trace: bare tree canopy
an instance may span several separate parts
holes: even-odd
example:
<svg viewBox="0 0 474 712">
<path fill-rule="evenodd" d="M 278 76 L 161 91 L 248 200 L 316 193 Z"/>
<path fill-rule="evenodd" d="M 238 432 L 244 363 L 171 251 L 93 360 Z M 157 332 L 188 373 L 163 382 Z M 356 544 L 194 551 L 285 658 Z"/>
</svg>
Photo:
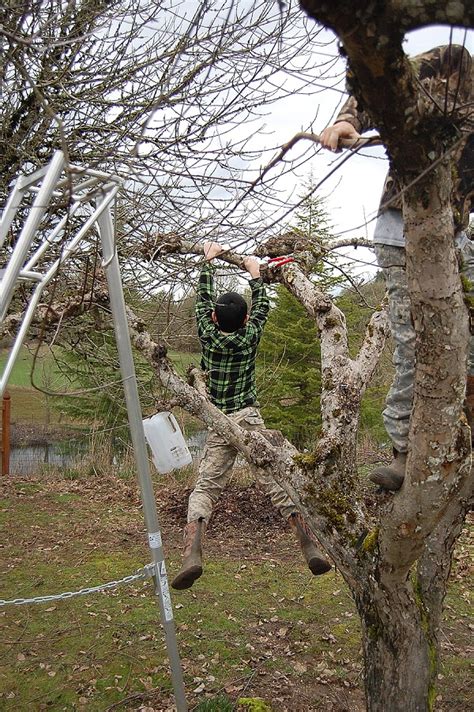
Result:
<svg viewBox="0 0 474 712">
<path fill-rule="evenodd" d="M 386 3 L 300 0 L 308 16 L 337 33 L 348 62 L 351 90 L 383 140 L 400 188 L 406 237 L 407 271 L 416 339 L 415 396 L 410 426 L 407 472 L 403 488 L 395 495 L 382 496 L 375 512 L 367 507 L 355 461 L 361 399 L 373 373 L 388 330 L 385 311 L 374 312 L 356 356 L 349 353 L 345 316 L 314 279 L 315 266 L 328 249 L 287 230 L 283 201 L 266 180 L 266 169 L 247 172 L 255 153 L 250 138 L 262 128 L 264 110 L 286 93 L 317 90 L 311 53 L 321 29 L 292 8 L 280 11 L 274 2 L 197 4 L 194 13 L 178 16 L 173 5 L 153 0 L 94 3 L 9 3 L 0 32 L 5 51 L 2 78 L 8 97 L 1 110 L 3 194 L 21 167 L 36 167 L 59 145 L 73 161 L 114 169 L 126 178 L 127 191 L 115 209 L 117 236 L 130 280 L 136 289 L 188 289 L 202 257 L 202 241 L 210 236 L 232 246 L 222 257 L 223 263 L 240 269 L 243 250 L 261 255 L 292 254 L 296 261 L 265 273 L 269 282 L 283 284 L 302 304 L 313 321 L 322 346 L 321 432 L 315 433 L 311 452 L 300 452 L 287 440 L 243 431 L 211 403 L 201 385 L 190 385 L 175 374 L 160 338 L 149 332 L 131 305 L 128 313 L 133 343 L 180 405 L 204 421 L 255 465 L 273 476 L 288 492 L 349 584 L 362 620 L 368 708 L 371 712 L 433 710 L 439 629 L 453 547 L 472 496 L 470 432 L 463 411 L 469 331 L 468 313 L 453 240 L 457 150 L 472 138 L 472 108 L 454 71 L 450 74 L 442 106 L 419 79 L 401 45 L 406 31 L 438 22 L 471 27 L 474 13 L 471 2 L 428 0 Z M 85 251 L 69 277 L 70 293 L 42 313 L 46 330 L 66 313 L 82 313 L 76 281 L 83 279 L 82 293 L 104 306 L 104 292 L 91 238 L 90 254 Z M 291 141 L 265 162 L 268 168 L 282 163 Z M 310 116 L 300 138 L 310 137 L 309 150 L 315 149 Z M 334 59 L 319 71 L 331 73 Z"/>
<path fill-rule="evenodd" d="M 129 189 L 141 207 L 142 225 L 135 222 L 130 229 L 144 231 L 143 220 L 162 230 L 210 230 L 219 222 L 221 231 L 225 230 L 222 213 L 247 183 L 247 166 L 262 150 L 252 139 L 263 129 L 272 104 L 300 88 L 307 92 L 318 92 L 318 77 L 332 73 L 337 57 L 327 57 L 325 66 L 318 69 L 307 44 L 310 38 L 316 40 L 321 31 L 305 20 L 294 5 L 281 13 L 273 3 L 188 3 L 176 8 L 174 3 L 155 0 L 97 2 L 17 2 L 10 0 L 2 10 L 0 35 L 3 49 L 2 82 L 4 97 L 0 115 L 1 195 L 5 196 L 10 180 L 20 172 L 45 163 L 55 147 L 67 152 L 71 161 L 130 176 Z M 231 226 L 238 230 L 246 215 L 240 211 Z"/>
</svg>

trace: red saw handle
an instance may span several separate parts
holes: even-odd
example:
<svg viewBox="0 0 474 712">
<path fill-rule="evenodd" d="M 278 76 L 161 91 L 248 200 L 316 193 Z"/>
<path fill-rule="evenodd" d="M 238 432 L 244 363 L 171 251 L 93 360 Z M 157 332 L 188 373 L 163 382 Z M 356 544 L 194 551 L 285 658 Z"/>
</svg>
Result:
<svg viewBox="0 0 474 712">
<path fill-rule="evenodd" d="M 290 257 L 280 256 L 282 257 L 277 257 L 269 259 L 269 267 L 280 267 L 286 264 L 294 261 L 294 257 Z"/>
</svg>

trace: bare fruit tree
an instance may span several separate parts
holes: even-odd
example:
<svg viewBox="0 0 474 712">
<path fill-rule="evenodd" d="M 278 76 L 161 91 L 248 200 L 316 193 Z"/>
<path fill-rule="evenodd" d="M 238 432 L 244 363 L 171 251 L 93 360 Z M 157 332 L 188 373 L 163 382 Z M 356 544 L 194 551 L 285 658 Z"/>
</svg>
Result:
<svg viewBox="0 0 474 712">
<path fill-rule="evenodd" d="M 124 239 L 131 231 L 135 240 L 152 230 L 211 231 L 218 223 L 223 231 L 222 210 L 248 184 L 247 169 L 262 150 L 252 139 L 262 131 L 272 105 L 300 87 L 317 94 L 317 78 L 336 72 L 337 56 L 327 57 L 321 69 L 308 47 L 308 38 L 316 40 L 321 31 L 304 17 L 293 2 L 283 13 L 272 3 L 217 2 L 176 4 L 171 0 L 116 0 L 93 2 L 89 0 L 7 0 L 0 11 L 0 38 L 2 53 L 0 72 L 3 99 L 0 111 L 0 196 L 3 201 L 13 177 L 47 162 L 55 148 L 62 148 L 71 162 L 108 169 L 128 177 L 126 215 L 141 214 L 123 224 Z M 315 116 L 305 119 L 307 127 Z"/>
<path fill-rule="evenodd" d="M 131 306 L 128 321 L 135 348 L 143 354 L 174 399 L 234 445 L 248 461 L 270 472 L 294 500 L 351 588 L 362 622 L 368 708 L 373 712 L 429 710 L 433 707 L 440 619 L 453 548 L 472 494 L 470 433 L 463 414 L 468 336 L 468 317 L 453 243 L 450 149 L 456 137 L 440 137 L 434 107 L 422 94 L 401 44 L 405 31 L 437 21 L 470 26 L 473 12 L 467 3 L 419 2 L 300 2 L 310 16 L 334 30 L 343 44 L 365 105 L 381 135 L 403 187 L 409 278 L 417 338 L 417 367 L 407 477 L 401 492 L 382 499 L 379 511 L 368 511 L 356 465 L 356 448 L 361 399 L 374 370 L 388 330 L 385 311 L 374 312 L 357 356 L 349 355 L 345 317 L 312 278 L 312 269 L 322 254 L 320 246 L 306 243 L 291 233 L 264 240 L 264 227 L 273 223 L 261 207 L 265 194 L 273 211 L 279 198 L 257 190 L 254 176 L 245 175 L 248 141 L 261 102 L 273 102 L 265 78 L 276 76 L 299 56 L 307 58 L 317 34 L 295 33 L 298 23 L 293 12 L 269 17 L 271 3 L 232 4 L 213 23 L 204 6 L 176 26 L 162 14 L 165 4 L 151 1 L 140 3 L 34 3 L 23 13 L 24 3 L 16 5 L 15 23 L 3 25 L 2 38 L 7 50 L 2 81 L 12 92 L 12 103 L 2 109 L 2 138 L 6 148 L 17 145 L 17 153 L 5 150 L 4 188 L 26 160 L 33 166 L 53 147 L 65 144 L 72 159 L 126 169 L 130 196 L 117 206 L 116 219 L 122 251 L 137 288 L 148 289 L 155 269 L 155 284 L 184 287 L 202 256 L 202 239 L 231 240 L 232 247 L 222 260 L 240 269 L 243 248 L 263 256 L 292 253 L 296 261 L 266 274 L 267 281 L 283 283 L 313 318 L 321 344 L 322 376 L 321 410 L 322 426 L 310 452 L 300 452 L 280 435 L 244 432 L 209 402 L 199 374 L 192 372 L 192 385 L 177 376 L 166 356 L 166 346 L 150 332 Z M 76 292 L 42 314 L 43 331 L 68 311 L 81 312 Z M 100 273 L 93 267 L 95 282 L 83 286 L 99 293 Z M 52 13 L 67 8 L 69 25 Z M 241 161 L 238 171 L 227 170 L 234 160 Z M 285 42 L 284 28 L 287 21 L 293 24 Z M 102 308 L 107 298 L 100 291 Z"/>
<path fill-rule="evenodd" d="M 255 162 L 267 163 L 262 135 L 269 134 L 265 125 L 273 106 L 299 88 L 315 97 L 313 114 L 303 118 L 307 129 L 316 115 L 321 76 L 341 79 L 336 52 L 326 48 L 327 38 L 321 39 L 324 57 L 315 57 L 309 38 L 319 44 L 323 32 L 301 13 L 294 1 L 282 13 L 275 4 L 225 1 L 177 3 L 172 0 L 110 0 L 101 3 L 88 0 L 8 0 L 0 10 L 0 79 L 3 98 L 0 107 L 0 202 L 4 203 L 13 179 L 46 164 L 55 149 L 62 149 L 69 162 L 120 174 L 125 180 L 125 189 L 116 202 L 115 219 L 117 238 L 124 265 L 124 281 L 134 293 L 161 295 L 156 311 L 167 316 L 164 335 L 180 329 L 186 338 L 190 319 L 181 326 L 172 304 L 174 286 L 183 295 L 183 285 L 189 285 L 194 263 L 182 258 L 161 263 L 152 259 L 154 234 L 174 231 L 200 241 L 207 235 L 242 243 L 256 240 L 256 225 L 265 233 L 268 214 L 286 210 L 286 201 L 270 179 L 243 204 L 239 197 L 250 189 L 256 175 Z M 49 299 L 61 302 L 78 293 L 91 294 L 101 286 L 97 278 L 97 235 L 89 234 L 89 249 L 83 248 L 56 281 Z M 6 259 L 20 227 L 16 222 L 4 246 Z M 59 215 L 71 202 L 66 192 L 55 206 Z M 69 216 L 66 231 L 73 232 L 82 216 Z M 53 261 L 62 248 L 59 243 L 48 253 Z M 41 238 L 50 231 L 54 222 L 44 223 Z M 274 146 L 267 141 L 266 152 L 274 153 Z M 17 303 L 23 295 L 18 289 Z"/>
<path fill-rule="evenodd" d="M 454 249 L 452 207 L 452 186 L 453 156 L 460 134 L 446 136 L 447 116 L 423 92 L 402 49 L 404 32 L 436 22 L 471 27 L 474 19 L 472 7 L 462 3 L 423 2 L 358 3 L 356 9 L 344 2 L 323 3 L 311 0 L 302 0 L 301 5 L 312 18 L 337 32 L 355 77 L 356 95 L 379 130 L 403 190 L 403 212 L 406 236 L 407 269 L 416 337 L 415 397 L 411 421 L 407 475 L 404 487 L 387 506 L 381 515 L 371 550 L 361 592 L 354 593 L 364 628 L 367 697 L 370 710 L 421 710 L 433 708 L 437 664 L 439 627 L 454 541 L 459 532 L 472 492 L 470 443 L 463 414 L 468 338 L 468 315 Z M 472 131 L 472 117 L 464 123 L 464 131 Z"/>
<path fill-rule="evenodd" d="M 124 177 L 127 186 L 116 205 L 116 230 L 125 266 L 124 278 L 135 289 L 156 294 L 158 290 L 189 283 L 188 261 L 160 265 L 144 258 L 141 248 L 157 232 L 185 232 L 190 239 L 207 235 L 242 242 L 255 240 L 255 224 L 265 227 L 267 215 L 285 208 L 285 202 L 270 181 L 244 205 L 236 205 L 256 175 L 255 162 L 264 151 L 259 138 L 274 104 L 300 88 L 315 96 L 314 114 L 303 119 L 307 128 L 316 114 L 320 77 L 337 75 L 338 55 L 326 51 L 322 67 L 307 43 L 311 37 L 317 44 L 322 31 L 304 17 L 294 2 L 281 13 L 277 5 L 266 2 L 194 2 L 177 4 L 172 0 L 111 0 L 103 3 L 86 0 L 8 0 L 0 9 L 1 80 L 0 133 L 0 200 L 3 204 L 15 176 L 46 164 L 55 149 L 62 149 L 71 163 L 109 170 Z M 89 251 L 84 249 L 69 268 L 70 274 L 56 284 L 56 300 L 68 286 L 82 279 L 84 294 L 93 288 L 97 245 L 91 233 Z M 71 215 L 67 226 L 72 232 L 78 220 Z"/>
</svg>

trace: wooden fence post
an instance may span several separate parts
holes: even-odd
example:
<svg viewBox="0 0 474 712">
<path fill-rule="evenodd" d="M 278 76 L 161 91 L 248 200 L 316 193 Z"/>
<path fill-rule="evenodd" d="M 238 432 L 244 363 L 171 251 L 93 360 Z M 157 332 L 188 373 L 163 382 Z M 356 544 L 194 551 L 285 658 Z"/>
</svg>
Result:
<svg viewBox="0 0 474 712">
<path fill-rule="evenodd" d="M 10 468 L 10 417 L 11 401 L 9 391 L 5 391 L 2 404 L 2 475 L 8 475 Z"/>
</svg>

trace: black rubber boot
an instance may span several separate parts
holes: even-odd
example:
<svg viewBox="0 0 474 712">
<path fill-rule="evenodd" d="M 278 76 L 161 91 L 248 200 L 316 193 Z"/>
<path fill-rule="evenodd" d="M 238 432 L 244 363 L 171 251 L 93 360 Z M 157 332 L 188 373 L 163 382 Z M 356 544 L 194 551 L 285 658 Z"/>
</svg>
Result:
<svg viewBox="0 0 474 712">
<path fill-rule="evenodd" d="M 407 453 L 400 453 L 394 449 L 394 460 L 388 465 L 382 465 L 376 468 L 371 474 L 369 478 L 371 481 L 386 490 L 393 491 L 398 491 L 402 485 L 405 477 L 407 457 Z"/>
<path fill-rule="evenodd" d="M 191 587 L 195 581 L 202 575 L 202 540 L 204 536 L 206 524 L 203 518 L 187 523 L 184 534 L 184 540 L 185 542 L 183 554 L 184 559 L 182 568 L 174 579 L 171 584 L 172 588 L 179 590 L 183 590 Z"/>
<path fill-rule="evenodd" d="M 331 565 L 317 547 L 312 533 L 304 519 L 300 513 L 294 513 L 287 519 L 290 526 L 295 533 L 300 545 L 303 554 L 307 564 L 313 575 L 320 575 L 326 573 L 331 569 Z"/>
</svg>

